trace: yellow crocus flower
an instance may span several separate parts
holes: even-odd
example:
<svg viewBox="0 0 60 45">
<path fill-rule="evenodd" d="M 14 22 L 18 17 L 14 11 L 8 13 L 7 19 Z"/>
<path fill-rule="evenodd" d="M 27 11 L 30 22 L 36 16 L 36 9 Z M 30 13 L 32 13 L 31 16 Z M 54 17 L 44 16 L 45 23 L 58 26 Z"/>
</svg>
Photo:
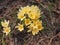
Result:
<svg viewBox="0 0 60 45">
<path fill-rule="evenodd" d="M 2 26 L 4 27 L 8 27 L 9 23 L 9 19 L 8 21 L 5 20 L 1 22 Z"/>
<path fill-rule="evenodd" d="M 25 19 L 25 24 L 26 26 L 30 24 L 31 24 L 31 23 L 30 19 Z"/>
<path fill-rule="evenodd" d="M 29 13 L 28 12 L 28 17 L 31 19 L 35 19 L 35 14 L 34 16 L 33 12 Z"/>
<path fill-rule="evenodd" d="M 33 28 L 32 33 L 34 35 L 38 34 L 39 30 L 37 28 Z"/>
<path fill-rule="evenodd" d="M 38 26 L 38 30 L 42 31 L 41 30 L 45 28 L 41 25 L 43 24 L 38 24 L 37 28 Z"/>
<path fill-rule="evenodd" d="M 7 27 L 3 28 L 3 34 L 4 32 L 7 36 L 9 34 L 11 30 L 10 27 Z"/>
<path fill-rule="evenodd" d="M 17 24 L 19 25 L 14 28 L 18 28 L 19 31 L 23 31 L 24 29 L 24 28 L 23 24 Z"/>
<path fill-rule="evenodd" d="M 26 32 L 32 32 L 33 35 L 38 34 L 39 31 L 38 28 L 35 27 L 31 25 L 28 27 L 30 29 Z"/>
<path fill-rule="evenodd" d="M 17 17 L 18 15 L 18 19 L 20 19 L 22 21 L 25 17 L 22 13 L 18 13 Z"/>
<path fill-rule="evenodd" d="M 37 19 L 41 17 L 41 12 L 37 6 L 32 5 L 30 8 L 30 13 L 28 13 L 28 16 L 32 19 Z"/>
</svg>

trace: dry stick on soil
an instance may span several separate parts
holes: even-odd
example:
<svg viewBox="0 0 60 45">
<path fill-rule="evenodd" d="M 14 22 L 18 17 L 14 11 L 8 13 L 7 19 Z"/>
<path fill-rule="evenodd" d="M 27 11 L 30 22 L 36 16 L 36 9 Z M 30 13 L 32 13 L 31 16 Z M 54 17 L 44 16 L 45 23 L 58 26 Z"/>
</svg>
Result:
<svg viewBox="0 0 60 45">
<path fill-rule="evenodd" d="M 39 45 L 39 43 L 46 39 L 49 39 L 51 37 L 45 37 L 43 40 L 43 38 L 38 41 L 37 45 Z M 44 42 L 44 44 L 45 44 L 45 43 Z"/>
<path fill-rule="evenodd" d="M 38 45 L 40 45 L 38 44 L 44 40 L 46 39 L 44 38 L 45 39 L 40 39 L 37 44 Z"/>
<path fill-rule="evenodd" d="M 45 45 L 47 44 L 43 41 L 41 42 Z"/>
<path fill-rule="evenodd" d="M 51 38 L 49 43 L 47 44 L 50 45 L 51 45 L 52 40 L 60 34 L 58 32 L 58 34 L 54 36 Z"/>
</svg>

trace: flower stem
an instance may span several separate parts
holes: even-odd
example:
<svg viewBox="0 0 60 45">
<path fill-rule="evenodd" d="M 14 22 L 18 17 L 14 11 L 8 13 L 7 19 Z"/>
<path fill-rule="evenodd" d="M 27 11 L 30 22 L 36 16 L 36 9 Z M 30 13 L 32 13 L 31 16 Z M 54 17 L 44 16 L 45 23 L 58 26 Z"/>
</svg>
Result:
<svg viewBox="0 0 60 45">
<path fill-rule="evenodd" d="M 5 45 L 4 36 L 4 35 L 3 33 L 2 40 L 2 45 Z"/>
</svg>

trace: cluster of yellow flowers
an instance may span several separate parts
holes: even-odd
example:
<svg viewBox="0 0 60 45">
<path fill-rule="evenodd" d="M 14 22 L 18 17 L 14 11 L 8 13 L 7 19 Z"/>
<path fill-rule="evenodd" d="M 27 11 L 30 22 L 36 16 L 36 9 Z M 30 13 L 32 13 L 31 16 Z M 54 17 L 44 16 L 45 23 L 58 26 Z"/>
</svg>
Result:
<svg viewBox="0 0 60 45">
<path fill-rule="evenodd" d="M 32 32 L 33 35 L 38 34 L 38 32 L 42 30 L 43 29 L 42 22 L 39 18 L 41 17 L 41 13 L 40 9 L 36 6 L 32 5 L 32 6 L 21 7 L 21 9 L 19 9 L 19 11 L 17 15 L 18 19 L 21 20 L 22 24 L 20 23 L 15 27 L 18 28 L 19 31 L 23 31 L 24 30 L 24 26 L 26 26 L 29 30 L 26 32 Z"/>
<path fill-rule="evenodd" d="M 40 20 L 41 14 L 41 13 L 40 9 L 36 6 L 32 5 L 32 6 L 21 7 L 21 9 L 19 9 L 19 11 L 17 15 L 18 19 L 22 22 L 17 24 L 19 25 L 15 26 L 15 29 L 16 27 L 19 31 L 23 31 L 26 26 L 28 28 L 27 32 L 32 32 L 33 35 L 38 34 L 38 32 L 42 30 L 44 27 L 42 25 L 42 20 Z M 6 33 L 7 36 L 11 30 L 11 28 L 9 26 L 9 21 L 5 20 L 1 22 L 3 29 L 3 33 Z"/>
<path fill-rule="evenodd" d="M 1 22 L 3 29 L 3 34 L 4 32 L 7 36 L 11 30 L 9 26 L 9 21 L 4 20 L 4 21 Z"/>
</svg>

